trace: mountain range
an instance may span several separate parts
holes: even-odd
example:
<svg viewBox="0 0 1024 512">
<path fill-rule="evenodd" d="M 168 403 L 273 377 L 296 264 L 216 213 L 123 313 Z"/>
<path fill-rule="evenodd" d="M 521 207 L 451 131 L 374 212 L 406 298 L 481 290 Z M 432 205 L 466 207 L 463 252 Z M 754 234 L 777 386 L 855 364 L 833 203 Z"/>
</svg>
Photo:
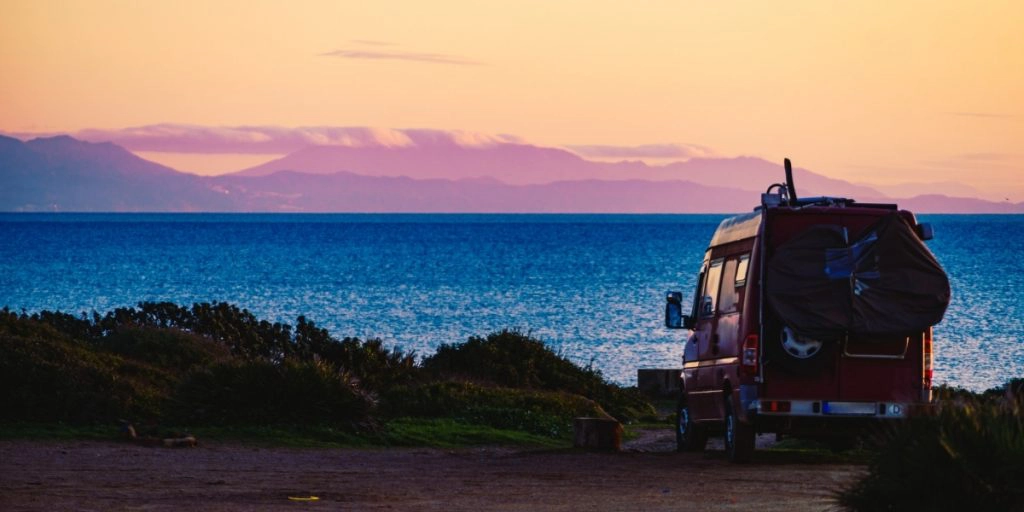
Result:
<svg viewBox="0 0 1024 512">
<path fill-rule="evenodd" d="M 511 142 L 469 147 L 447 142 L 409 147 L 365 146 L 309 146 L 267 163 L 231 174 L 207 177 L 182 172 L 144 159 L 113 143 L 86 142 L 67 136 L 43 137 L 25 141 L 0 135 L 0 211 L 335 212 L 475 212 L 712 213 L 749 211 L 759 200 L 759 193 L 784 178 L 781 165 L 753 157 L 693 159 L 656 166 L 637 161 L 605 162 L 588 160 L 568 151 Z M 833 179 L 806 169 L 795 169 L 795 180 L 800 196 L 828 195 L 854 198 L 863 202 L 893 202 L 919 213 L 1024 213 L 1024 203 L 999 203 L 973 198 L 931 194 L 892 199 L 870 186 Z"/>
</svg>

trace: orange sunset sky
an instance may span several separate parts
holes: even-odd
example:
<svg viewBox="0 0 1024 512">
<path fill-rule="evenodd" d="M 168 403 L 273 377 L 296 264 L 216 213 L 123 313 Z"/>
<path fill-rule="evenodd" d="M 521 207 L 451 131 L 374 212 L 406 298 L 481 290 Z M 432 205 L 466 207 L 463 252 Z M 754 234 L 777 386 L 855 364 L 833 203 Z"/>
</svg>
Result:
<svg viewBox="0 0 1024 512">
<path fill-rule="evenodd" d="M 207 127 L 264 126 L 285 127 L 331 126 L 438 129 L 513 136 L 533 144 L 548 146 L 678 146 L 680 155 L 757 156 L 780 162 L 784 155 L 812 171 L 855 182 L 878 184 L 954 181 L 972 184 L 984 198 L 1024 200 L 1024 1 L 733 2 L 553 0 L 539 1 L 99 1 L 3 0 L 0 7 L 0 132 L 15 134 L 75 133 L 87 129 L 114 130 L 166 123 Z M 276 155 L 141 151 L 141 155 L 179 169 L 207 174 L 235 170 L 271 159 Z"/>
</svg>

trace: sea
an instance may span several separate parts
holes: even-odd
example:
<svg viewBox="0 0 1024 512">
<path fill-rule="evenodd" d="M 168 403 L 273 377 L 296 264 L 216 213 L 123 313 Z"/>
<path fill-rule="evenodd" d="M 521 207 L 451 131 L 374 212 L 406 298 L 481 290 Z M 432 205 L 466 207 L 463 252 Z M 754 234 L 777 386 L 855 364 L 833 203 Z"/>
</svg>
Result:
<svg viewBox="0 0 1024 512">
<path fill-rule="evenodd" d="M 638 368 L 678 368 L 686 333 L 663 328 L 665 291 L 680 290 L 689 298 L 709 239 L 723 215 L 417 214 L 170 214 L 0 213 L 0 305 L 16 311 L 104 312 L 143 301 L 198 302 L 231 302 L 267 320 L 291 323 L 301 314 L 338 337 L 382 338 L 388 345 L 426 357 L 442 343 L 455 343 L 509 328 L 537 337 L 574 362 L 595 367 L 613 382 L 634 385 Z M 936 236 L 928 245 L 949 274 L 954 297 L 943 321 L 935 329 L 935 382 L 981 391 L 1024 376 L 1024 215 L 922 215 L 919 220 L 933 224 Z"/>
</svg>

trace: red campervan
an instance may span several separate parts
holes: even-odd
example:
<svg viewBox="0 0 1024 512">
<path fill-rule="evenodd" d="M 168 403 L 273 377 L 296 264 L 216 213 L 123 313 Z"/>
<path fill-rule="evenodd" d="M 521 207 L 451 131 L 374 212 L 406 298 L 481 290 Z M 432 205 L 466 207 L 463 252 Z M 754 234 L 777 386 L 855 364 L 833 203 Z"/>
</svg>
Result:
<svg viewBox="0 0 1024 512">
<path fill-rule="evenodd" d="M 870 422 L 901 419 L 930 400 L 932 369 L 932 327 L 941 320 L 951 296 L 946 274 L 922 241 L 931 239 L 931 225 L 917 223 L 914 215 L 891 204 L 867 204 L 837 197 L 797 198 L 790 163 L 786 160 L 786 184 L 771 185 L 755 212 L 725 219 L 718 227 L 705 254 L 690 315 L 682 315 L 682 292 L 669 292 L 666 310 L 666 327 L 692 329 L 684 350 L 678 411 L 677 440 L 679 450 L 703 451 L 709 430 L 723 430 L 729 459 L 742 462 L 752 455 L 756 433 L 780 433 L 844 443 Z"/>
</svg>

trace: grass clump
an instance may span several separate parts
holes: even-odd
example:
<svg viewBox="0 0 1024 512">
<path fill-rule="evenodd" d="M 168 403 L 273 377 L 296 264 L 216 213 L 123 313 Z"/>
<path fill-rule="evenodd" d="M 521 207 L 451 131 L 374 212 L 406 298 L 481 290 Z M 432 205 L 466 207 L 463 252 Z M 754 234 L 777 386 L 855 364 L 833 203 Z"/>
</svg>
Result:
<svg viewBox="0 0 1024 512">
<path fill-rule="evenodd" d="M 870 463 L 868 475 L 839 495 L 839 503 L 850 510 L 862 511 L 943 510 L 1024 510 L 1024 383 L 1024 379 L 1016 379 L 1004 387 L 976 395 L 960 390 L 945 390 L 944 395 L 951 398 L 940 402 L 934 414 L 916 418 L 881 434 L 882 446 Z"/>
<path fill-rule="evenodd" d="M 388 411 L 391 415 L 427 418 L 448 418 L 458 421 L 501 429 L 521 431 L 553 438 L 568 438 L 571 432 L 573 418 L 579 416 L 605 416 L 604 412 L 598 404 L 579 395 L 563 392 L 486 386 L 460 381 L 440 381 L 419 385 L 392 389 L 384 399 Z"/>
</svg>

